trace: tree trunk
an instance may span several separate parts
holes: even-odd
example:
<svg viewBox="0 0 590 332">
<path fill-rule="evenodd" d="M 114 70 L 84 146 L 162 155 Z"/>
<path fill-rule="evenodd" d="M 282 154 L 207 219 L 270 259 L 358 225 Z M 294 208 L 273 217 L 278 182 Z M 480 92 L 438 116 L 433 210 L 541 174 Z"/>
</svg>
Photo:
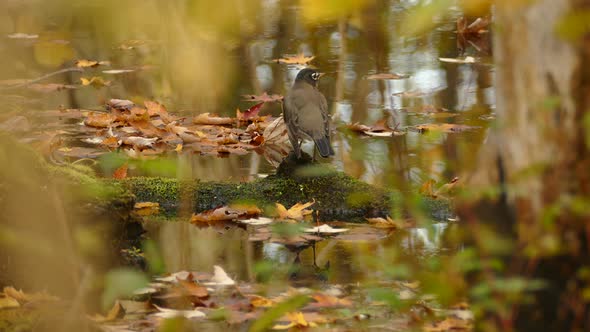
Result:
<svg viewBox="0 0 590 332">
<path fill-rule="evenodd" d="M 532 294 L 531 302 L 525 306 L 522 296 L 502 310 L 483 310 L 491 320 L 480 320 L 485 324 L 491 323 L 498 329 L 537 330 L 569 330 L 590 328 L 587 306 L 582 294 L 590 279 L 582 273 L 588 268 L 590 225 L 590 219 L 587 208 L 590 190 L 590 153 L 583 125 L 585 116 L 587 122 L 590 97 L 590 41 L 587 35 L 575 40 L 566 40 L 558 36 L 556 27 L 571 19 L 570 13 L 588 10 L 589 0 L 541 0 L 530 2 L 516 2 L 498 1 L 495 10 L 494 54 L 497 67 L 496 75 L 497 120 L 480 155 L 478 172 L 470 178 L 471 188 L 496 192 L 494 197 L 479 195 L 476 200 L 464 200 L 459 212 L 470 229 L 471 242 L 480 250 L 481 260 L 500 256 L 507 267 L 499 273 L 481 272 L 471 280 L 490 284 L 506 278 L 522 277 L 545 280 L 546 284 L 541 290 L 520 289 L 520 294 Z M 483 228 L 494 230 L 498 240 L 510 238 L 515 246 L 508 252 L 484 250 L 486 240 L 480 235 Z M 490 295 L 495 296 L 502 290 L 494 289 Z"/>
</svg>

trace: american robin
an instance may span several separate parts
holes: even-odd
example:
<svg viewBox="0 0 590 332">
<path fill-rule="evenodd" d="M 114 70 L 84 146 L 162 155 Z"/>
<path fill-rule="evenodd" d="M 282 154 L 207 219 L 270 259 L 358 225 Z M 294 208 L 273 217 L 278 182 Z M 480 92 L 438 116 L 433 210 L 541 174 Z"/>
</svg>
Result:
<svg viewBox="0 0 590 332">
<path fill-rule="evenodd" d="M 330 143 L 330 120 L 326 98 L 317 88 L 318 82 L 322 74 L 315 69 L 305 68 L 299 72 L 291 89 L 284 99 L 284 105 L 283 114 L 290 141 L 297 158 L 301 158 L 301 144 L 304 139 L 309 139 L 313 140 L 321 156 L 325 158 L 335 154 Z"/>
</svg>

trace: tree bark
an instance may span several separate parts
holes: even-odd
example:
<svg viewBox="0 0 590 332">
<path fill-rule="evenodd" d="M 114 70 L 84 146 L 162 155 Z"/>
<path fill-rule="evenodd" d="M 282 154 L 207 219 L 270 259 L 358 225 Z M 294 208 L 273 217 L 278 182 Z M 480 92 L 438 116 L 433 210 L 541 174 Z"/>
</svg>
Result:
<svg viewBox="0 0 590 332">
<path fill-rule="evenodd" d="M 502 278 L 524 277 L 544 280 L 547 284 L 540 290 L 526 292 L 533 295 L 532 302 L 526 305 L 520 299 L 505 311 L 486 311 L 488 319 L 481 320 L 482 324 L 492 324 L 501 330 L 569 330 L 590 328 L 587 305 L 581 293 L 588 285 L 588 278 L 581 279 L 580 274 L 588 265 L 588 240 L 590 220 L 588 213 L 577 204 L 587 204 L 590 191 L 590 153 L 582 124 L 588 112 L 590 91 L 589 49 L 590 43 L 587 34 L 578 40 L 566 40 L 557 36 L 556 27 L 573 12 L 588 9 L 589 1 L 568 0 L 561 1 L 541 0 L 532 2 L 516 2 L 498 1 L 495 10 L 494 52 L 496 68 L 497 119 L 480 154 L 478 171 L 469 180 L 472 188 L 495 193 L 493 197 L 480 194 L 476 200 L 464 200 L 459 211 L 470 230 L 470 242 L 479 248 L 482 259 L 489 258 L 489 254 L 501 257 L 507 267 L 492 277 L 489 272 L 482 272 L 471 280 L 490 283 Z M 484 228 L 494 230 L 497 238 L 511 239 L 515 247 L 508 253 L 496 253 L 483 250 L 483 238 L 477 234 Z"/>
</svg>

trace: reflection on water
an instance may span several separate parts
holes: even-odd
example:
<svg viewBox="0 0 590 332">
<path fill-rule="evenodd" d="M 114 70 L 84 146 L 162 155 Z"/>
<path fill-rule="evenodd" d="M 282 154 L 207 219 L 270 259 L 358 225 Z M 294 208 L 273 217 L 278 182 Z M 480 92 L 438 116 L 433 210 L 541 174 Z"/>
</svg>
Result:
<svg viewBox="0 0 590 332">
<path fill-rule="evenodd" d="M 241 280 L 255 281 L 256 267 L 261 261 L 272 265 L 272 279 L 277 280 L 289 280 L 295 284 L 310 285 L 324 282 L 335 283 L 348 283 L 366 281 L 384 280 L 384 269 L 391 268 L 383 262 L 391 262 L 394 257 L 403 257 L 395 261 L 414 264 L 425 258 L 437 255 L 452 253 L 458 249 L 443 240 L 449 225 L 445 223 L 439 223 L 427 228 L 417 228 L 406 231 L 380 235 L 378 239 L 372 238 L 330 238 L 303 246 L 293 246 L 263 241 L 248 241 L 249 235 L 254 229 L 233 226 L 200 228 L 185 222 L 151 222 L 146 225 L 149 237 L 155 240 L 161 251 L 168 272 L 176 272 L 181 270 L 198 271 L 212 271 L 214 265 L 221 265 L 231 274 Z"/>
<path fill-rule="evenodd" d="M 71 54 L 65 67 L 78 57 L 112 61 L 112 67 L 140 69 L 130 73 L 107 76 L 112 85 L 97 90 L 90 87 L 44 94 L 18 90 L 16 94 L 27 94 L 25 98 L 2 103 L 18 109 L 100 108 L 107 98 L 155 98 L 166 104 L 170 110 L 186 114 L 208 112 L 233 115 L 236 108 L 245 109 L 251 104 L 240 100 L 240 95 L 267 92 L 285 94 L 300 67 L 280 65 L 272 61 L 287 54 L 303 53 L 316 56 L 312 63 L 327 74 L 319 84 L 330 103 L 335 125 L 340 128 L 353 121 L 370 125 L 385 117 L 390 125 L 400 128 L 423 123 L 446 122 L 480 126 L 480 130 L 468 133 L 427 135 L 411 132 L 400 138 L 364 138 L 338 131 L 333 134 L 336 155 L 331 161 L 336 168 L 374 184 L 405 187 L 420 184 L 430 178 L 444 182 L 473 167 L 473 159 L 485 135 L 489 115 L 494 106 L 492 82 L 493 68 L 485 65 L 460 65 L 439 62 L 438 57 L 457 57 L 454 15 L 423 37 L 408 37 L 400 34 L 401 24 L 408 8 L 416 5 L 415 1 L 381 1 L 373 3 L 351 17 L 314 25 L 307 24 L 301 15 L 304 10 L 299 2 L 262 0 L 248 2 L 222 13 L 211 11 L 204 1 L 193 5 L 144 3 L 135 7 L 107 1 L 90 5 L 80 1 L 74 6 L 62 6 L 58 3 L 48 11 L 41 11 L 32 3 L 6 3 L 1 19 L 11 24 L 2 25 L 2 33 L 28 32 L 41 34 L 41 39 L 58 40 Z M 269 174 L 274 170 L 264 159 L 254 153 L 246 156 L 231 156 L 225 159 L 188 155 L 169 158 L 178 163 L 178 170 L 163 175 L 214 180 L 249 180 L 259 173 Z M 46 63 L 54 58 L 46 54 L 42 57 L 34 41 L 11 40 L 1 48 L 7 63 L 13 64 L 0 70 L 1 79 L 37 77 L 53 69 Z M 442 107 L 459 115 L 451 118 L 435 118 L 411 111 L 424 105 Z M 411 75 L 406 80 L 367 80 L 367 74 L 395 72 Z M 72 72 L 56 77 L 54 81 L 76 83 L 82 74 Z M 115 22 L 122 12 L 129 14 L 124 20 L 130 27 L 111 27 L 107 22 Z M 278 115 L 281 108 L 277 104 L 265 106 L 263 113 Z M 131 39 L 145 42 L 131 49 L 121 48 Z M 131 169 L 131 175 L 154 174 L 144 169 Z M 100 23 L 94 18 L 104 16 L 111 19 Z M 99 71 L 85 75 L 101 75 Z"/>
</svg>

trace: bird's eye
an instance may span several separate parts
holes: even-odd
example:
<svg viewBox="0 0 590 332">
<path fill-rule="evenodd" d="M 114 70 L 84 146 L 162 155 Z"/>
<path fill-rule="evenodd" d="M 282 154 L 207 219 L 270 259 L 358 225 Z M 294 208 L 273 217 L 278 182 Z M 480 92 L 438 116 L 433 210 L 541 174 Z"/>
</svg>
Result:
<svg viewBox="0 0 590 332">
<path fill-rule="evenodd" d="M 316 72 L 315 72 L 311 74 L 312 79 L 317 81 L 319 78 L 320 74 Z"/>
</svg>

